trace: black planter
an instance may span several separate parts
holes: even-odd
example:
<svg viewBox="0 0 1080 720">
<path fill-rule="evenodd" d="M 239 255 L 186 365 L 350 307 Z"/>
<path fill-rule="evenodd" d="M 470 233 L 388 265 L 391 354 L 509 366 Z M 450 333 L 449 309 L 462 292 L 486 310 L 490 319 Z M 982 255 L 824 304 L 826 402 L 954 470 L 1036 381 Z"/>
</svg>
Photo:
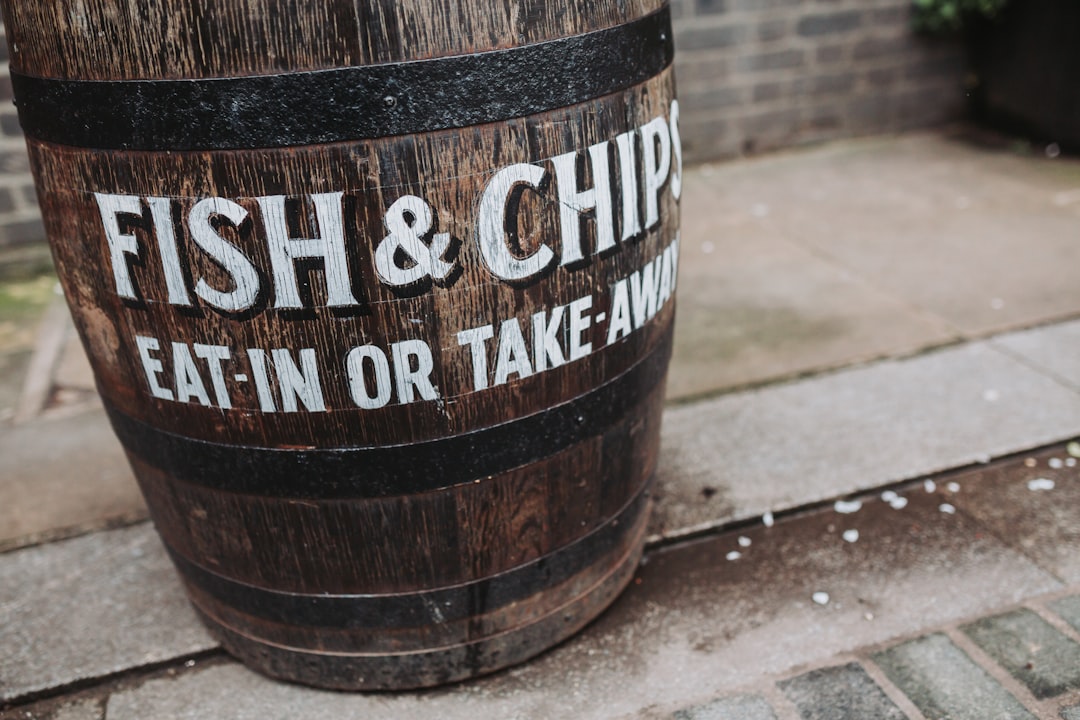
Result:
<svg viewBox="0 0 1080 720">
<path fill-rule="evenodd" d="M 996 20 L 974 18 L 966 24 L 971 67 L 977 81 L 971 97 L 973 114 L 977 120 L 1008 132 L 1020 134 L 1041 142 L 1056 142 L 1063 149 L 1080 153 L 1080 0 L 1012 0 Z"/>
</svg>

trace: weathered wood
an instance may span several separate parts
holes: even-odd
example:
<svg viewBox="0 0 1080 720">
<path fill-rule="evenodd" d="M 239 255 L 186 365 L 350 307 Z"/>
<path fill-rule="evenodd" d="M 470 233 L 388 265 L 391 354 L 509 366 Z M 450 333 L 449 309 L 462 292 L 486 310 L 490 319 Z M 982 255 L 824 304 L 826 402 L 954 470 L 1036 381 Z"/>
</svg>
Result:
<svg viewBox="0 0 1080 720">
<path fill-rule="evenodd" d="M 478 71 L 533 79 L 505 93 L 536 91 L 535 44 L 583 35 L 595 44 L 645 42 L 664 68 L 568 105 L 519 112 L 492 103 L 489 123 L 450 107 L 431 130 L 303 145 L 229 147 L 198 134 L 199 113 L 219 113 L 221 104 L 192 105 L 182 152 L 168 148 L 169 134 L 104 152 L 76 133 L 62 143 L 63 123 L 36 138 L 34 113 L 23 114 L 41 203 L 59 274 L 103 397 L 156 522 L 200 613 L 229 649 L 254 666 L 278 677 L 343 689 L 417 687 L 487 672 L 531 656 L 570 634 L 602 610 L 629 579 L 642 547 L 674 319 L 681 159 L 666 5 L 658 0 L 474 4 L 433 2 L 214 2 L 199 9 L 98 0 L 64 0 L 55 7 L 3 0 L 14 71 L 61 100 L 72 86 L 51 81 L 103 81 L 109 98 L 160 92 L 174 99 L 218 89 L 171 94 L 171 81 L 266 74 L 269 92 L 296 72 L 409 61 L 479 53 Z M 453 73 L 447 102 L 468 103 L 475 79 L 456 96 Z M 80 110 L 107 125 L 108 106 Z M 565 78 L 591 73 L 580 57 Z M 595 63 L 617 62 L 601 48 Z"/>
<path fill-rule="evenodd" d="M 536 43 L 624 23 L 660 8 L 664 0 L 503 0 L 489 3 L 453 2 L 446 0 L 334 0 L 313 3 L 302 0 L 209 0 L 199 3 L 146 3 L 135 0 L 59 0 L 47 4 L 6 0 L 4 10 L 12 68 L 47 77 L 109 80 L 124 79 L 205 77 L 276 73 L 394 62 L 479 52 Z"/>
</svg>

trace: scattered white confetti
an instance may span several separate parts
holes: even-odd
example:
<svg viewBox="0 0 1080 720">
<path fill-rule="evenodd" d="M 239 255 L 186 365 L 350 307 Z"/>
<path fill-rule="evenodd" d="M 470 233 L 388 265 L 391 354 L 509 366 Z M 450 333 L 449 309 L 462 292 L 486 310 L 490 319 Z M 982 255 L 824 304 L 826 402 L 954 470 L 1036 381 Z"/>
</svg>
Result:
<svg viewBox="0 0 1080 720">
<path fill-rule="evenodd" d="M 813 593 L 812 598 L 814 603 L 822 606 L 827 605 L 830 601 L 830 597 L 828 593 L 820 591 Z"/>
<path fill-rule="evenodd" d="M 881 500 L 888 503 L 892 503 L 898 496 L 896 492 L 891 490 L 888 490 L 881 493 Z"/>
<path fill-rule="evenodd" d="M 954 482 L 950 482 L 946 484 L 946 489 L 951 493 L 956 493 L 960 491 L 962 487 L 958 483 Z"/>
<path fill-rule="evenodd" d="M 746 548 L 751 546 L 752 542 L 750 538 L 741 535 L 738 539 L 738 543 L 741 547 Z"/>
<path fill-rule="evenodd" d="M 845 531 L 842 535 L 844 540 L 850 543 L 854 543 L 858 541 L 859 537 L 859 531 L 856 529 L 850 529 Z"/>
<path fill-rule="evenodd" d="M 702 242 L 701 249 L 704 254 L 710 254 L 714 252 L 715 246 L 713 242 L 707 240 Z"/>
<path fill-rule="evenodd" d="M 907 498 L 903 497 L 897 497 L 888 504 L 895 510 L 900 510 L 905 508 L 909 502 Z"/>
<path fill-rule="evenodd" d="M 767 527 L 772 527 L 775 522 L 774 517 L 772 512 L 767 511 L 763 514 L 762 519 L 763 524 Z"/>
<path fill-rule="evenodd" d="M 1075 467 L 1077 464 L 1077 458 L 1071 457 L 1065 459 L 1065 463 L 1066 467 Z"/>
<path fill-rule="evenodd" d="M 983 399 L 988 402 L 997 402 L 1000 398 L 1000 391 L 991 388 L 984 391 L 983 394 Z"/>
<path fill-rule="evenodd" d="M 740 552 L 732 550 L 726 554 L 726 559 L 729 561 L 734 561 L 739 559 L 743 556 Z"/>
<path fill-rule="evenodd" d="M 1072 441 L 1066 446 L 1066 450 L 1068 454 L 1072 457 L 1076 458 L 1080 458 L 1080 442 Z"/>
<path fill-rule="evenodd" d="M 948 503 L 944 503 L 939 506 L 939 511 L 946 514 L 956 514 L 956 508 L 952 505 Z"/>
<path fill-rule="evenodd" d="M 841 501 L 843 500 L 834 502 L 834 511 L 841 514 L 851 514 L 859 511 L 862 506 L 862 502 L 857 500 L 851 501 Z"/>
<path fill-rule="evenodd" d="M 1032 491 L 1047 491 L 1055 489 L 1055 483 L 1053 480 L 1046 478 L 1038 478 L 1028 481 L 1028 489 Z"/>
<path fill-rule="evenodd" d="M 755 203 L 751 209 L 751 213 L 754 217 L 761 218 L 766 217 L 769 213 L 769 206 L 764 203 Z"/>
<path fill-rule="evenodd" d="M 932 493 L 936 491 L 937 487 L 936 482 L 930 479 L 924 480 L 923 486 L 926 493 Z"/>
<path fill-rule="evenodd" d="M 1053 469 L 1061 469 L 1065 464 L 1063 460 L 1057 457 L 1048 459 L 1048 466 Z"/>
<path fill-rule="evenodd" d="M 1025 467 L 1031 468 L 1036 466 L 1037 462 L 1035 458 L 1029 458 L 1031 457 L 1025 459 L 1024 463 Z"/>
<path fill-rule="evenodd" d="M 1005 301 L 1000 298 L 995 298 L 990 301 L 990 308 L 997 310 L 1003 309 L 1005 305 Z"/>
</svg>

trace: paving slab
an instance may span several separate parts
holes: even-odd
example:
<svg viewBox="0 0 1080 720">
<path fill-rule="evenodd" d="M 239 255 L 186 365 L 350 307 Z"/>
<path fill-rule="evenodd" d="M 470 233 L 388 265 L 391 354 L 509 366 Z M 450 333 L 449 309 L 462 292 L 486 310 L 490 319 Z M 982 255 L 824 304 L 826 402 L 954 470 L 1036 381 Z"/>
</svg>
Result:
<svg viewBox="0 0 1080 720">
<path fill-rule="evenodd" d="M 977 148 L 939 134 L 915 134 L 893 139 L 878 138 L 755 163 L 741 163 L 718 168 L 712 178 L 729 203 L 740 204 L 795 243 L 814 250 L 870 284 L 944 320 L 970 338 L 1080 313 L 1080 295 L 1072 270 L 1080 259 L 1076 230 L 1080 210 L 1080 161 L 1073 159 L 1048 160 Z"/>
<path fill-rule="evenodd" d="M 96 388 L 92 370 L 83 347 L 76 332 L 72 332 L 68 337 L 62 350 L 54 376 L 54 382 L 60 387 L 94 392 Z"/>
<path fill-rule="evenodd" d="M 997 346 L 1014 353 L 1041 371 L 1059 378 L 1062 382 L 1080 388 L 1080 321 L 1071 321 L 995 337 L 992 342 Z"/>
<path fill-rule="evenodd" d="M 949 500 L 963 512 L 970 514 L 1007 542 L 1068 583 L 1080 582 L 1080 491 L 1080 460 L 1070 457 L 1063 446 L 1057 445 L 1034 453 L 1027 453 L 1007 464 L 997 465 L 960 474 L 953 480 L 961 489 Z M 968 492 L 973 487 L 980 488 L 975 492 Z"/>
<path fill-rule="evenodd" d="M 9 713 L 0 712 L 0 720 L 105 720 L 105 699 L 93 698 L 87 699 L 63 700 L 43 703 L 37 706 L 16 710 Z"/>
<path fill-rule="evenodd" d="M 1080 434 L 1080 395 L 982 341 L 909 359 L 881 362 L 799 382 L 748 391 L 671 409 L 665 414 L 658 489 L 660 500 L 652 525 L 653 536 L 673 537 L 685 532 L 817 502 L 893 482 L 977 462 Z M 1062 508 L 1059 520 L 1068 521 Z"/>
<path fill-rule="evenodd" d="M 979 647 L 1026 687 L 1039 700 L 1056 697 L 1070 690 L 1080 689 L 1080 644 L 1063 634 L 1031 610 L 1021 609 L 1015 611 L 978 620 L 961 628 Z"/>
<path fill-rule="evenodd" d="M 105 720 L 105 709 L 102 703 L 95 701 L 88 701 L 68 704 L 61 706 L 49 720 Z"/>
<path fill-rule="evenodd" d="M 96 410 L 55 420 L 40 419 L 4 429 L 0 434 L 0 529 L 0 551 L 33 539 L 74 528 L 90 529 L 117 522 L 129 522 L 146 517 L 146 509 L 125 456 L 102 410 Z"/>
<path fill-rule="evenodd" d="M 12 279 L 0 282 L 0 351 L 28 350 L 33 348 L 38 330 L 38 324 L 41 316 L 56 296 L 57 280 L 51 272 L 30 278 Z"/>
<path fill-rule="evenodd" d="M 96 533 L 66 541 L 0 554 L 0 702 L 52 688 L 210 649 L 216 646 L 198 622 L 183 593 L 177 577 L 153 529 L 145 523 L 135 527 Z"/>
<path fill-rule="evenodd" d="M 15 350 L 6 352 L 0 351 L 0 424 L 6 424 L 14 415 L 22 393 L 22 380 L 26 374 L 32 354 L 32 350 Z"/>
<path fill-rule="evenodd" d="M 27 278 L 0 280 L 0 428 L 17 414 L 23 393 L 23 383 L 30 368 L 30 363 L 39 334 L 39 324 L 42 316 L 56 296 L 54 290 L 56 283 L 55 276 L 50 273 Z"/>
<path fill-rule="evenodd" d="M 958 337 L 944 322 L 910 307 L 900 298 L 882 292 L 812 252 L 787 241 L 778 231 L 737 207 L 727 206 L 700 170 L 690 170 L 685 185 L 675 347 L 667 394 L 672 399 L 698 396 L 725 389 L 891 355 L 908 354 Z"/>
<path fill-rule="evenodd" d="M 672 720 L 776 720 L 776 716 L 767 701 L 763 697 L 752 695 L 742 695 L 728 698 L 721 698 L 705 704 L 677 711 L 672 715 Z"/>
<path fill-rule="evenodd" d="M 797 709 L 802 720 L 864 720 L 871 718 L 878 720 L 907 720 L 907 716 L 899 709 L 858 663 L 853 662 L 845 665 L 818 669 L 780 683 L 780 688 Z"/>
<path fill-rule="evenodd" d="M 900 645 L 874 655 L 874 661 L 883 669 L 890 680 L 908 696 L 928 720 L 985 720 L 989 718 L 1007 718 L 1011 720 L 1036 720 L 1035 716 L 1027 711 L 1020 702 L 944 635 L 935 633 Z"/>
<path fill-rule="evenodd" d="M 1067 621 L 1067 622 L 1080 633 L 1080 595 L 1072 595 L 1061 599 L 1050 605 L 1051 609 Z"/>
<path fill-rule="evenodd" d="M 78 335 L 72 327 L 59 351 L 52 377 L 50 390 L 45 406 L 45 415 L 51 417 L 61 414 L 72 414 L 101 405 L 97 391 L 92 369 Z"/>
<path fill-rule="evenodd" d="M 468 683 L 417 693 L 346 695 L 303 689 L 266 680 L 233 664 L 215 665 L 115 693 L 108 701 L 109 720 L 128 718 L 276 718 L 340 716 L 429 718 L 436 707 L 441 719 L 564 717 L 588 718 L 659 717 L 710 703 L 770 676 L 780 676 L 803 664 L 821 663 L 839 653 L 885 642 L 919 628 L 932 628 L 1059 588 L 1061 584 L 985 532 L 966 516 L 940 513 L 941 495 L 917 490 L 901 511 L 880 500 L 869 501 L 855 514 L 842 515 L 831 510 L 782 520 L 772 527 L 746 528 L 743 542 L 731 534 L 654 551 L 626 594 L 603 616 L 578 637 L 520 667 Z M 846 542 L 840 534 L 854 528 L 861 532 L 857 543 Z"/>
</svg>

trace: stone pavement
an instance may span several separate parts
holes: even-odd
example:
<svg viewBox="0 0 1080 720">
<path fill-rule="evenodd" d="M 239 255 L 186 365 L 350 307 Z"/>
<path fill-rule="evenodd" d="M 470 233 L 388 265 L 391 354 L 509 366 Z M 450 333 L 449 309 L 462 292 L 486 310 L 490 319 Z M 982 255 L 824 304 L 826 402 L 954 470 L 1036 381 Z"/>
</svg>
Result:
<svg viewBox="0 0 1080 720">
<path fill-rule="evenodd" d="M 645 562 L 629 591 L 582 635 L 518 668 L 457 686 L 415 693 L 351 695 L 313 691 L 263 680 L 226 657 L 197 623 L 152 529 L 123 457 L 93 396 L 93 383 L 62 306 L 38 301 L 32 341 L 0 300 L 0 330 L 10 321 L 23 343 L 0 345 L 0 719 L 29 718 L 523 717 L 836 718 L 1080 718 L 1080 447 L 1065 444 L 1080 433 L 1080 163 L 979 148 L 948 134 L 933 133 L 846 142 L 748 161 L 687 169 L 678 325 L 659 478 L 659 500 Z"/>
</svg>

